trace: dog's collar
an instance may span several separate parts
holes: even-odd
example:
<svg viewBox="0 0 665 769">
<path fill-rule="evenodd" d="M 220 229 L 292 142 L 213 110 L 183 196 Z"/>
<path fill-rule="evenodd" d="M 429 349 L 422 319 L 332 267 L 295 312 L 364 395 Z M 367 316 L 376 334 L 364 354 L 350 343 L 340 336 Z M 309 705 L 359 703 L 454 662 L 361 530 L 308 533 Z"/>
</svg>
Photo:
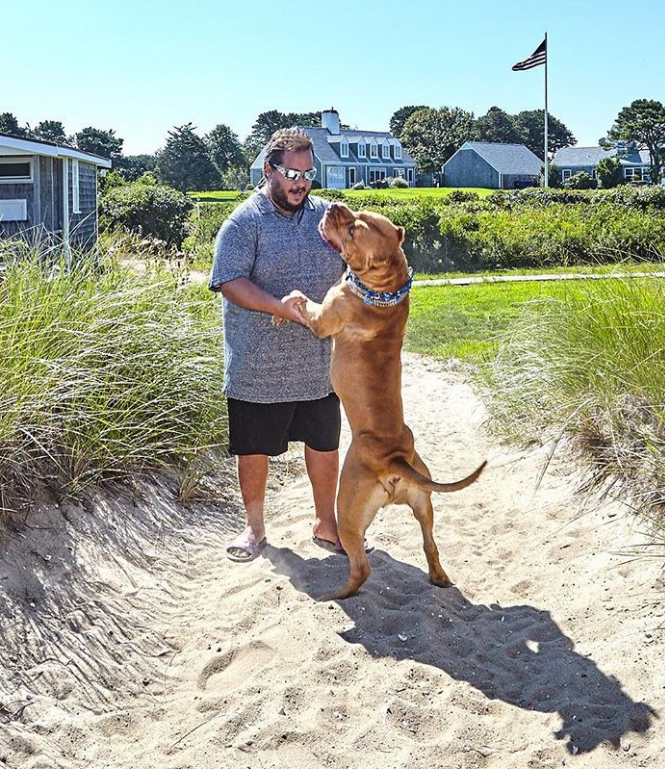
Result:
<svg viewBox="0 0 665 769">
<path fill-rule="evenodd" d="M 364 304 L 372 306 L 386 307 L 395 305 L 399 303 L 407 296 L 411 289 L 413 280 L 413 270 L 410 266 L 408 269 L 408 279 L 406 283 L 395 292 L 377 292 L 365 286 L 354 272 L 348 267 L 345 276 L 345 280 L 351 292 L 363 300 Z"/>
</svg>

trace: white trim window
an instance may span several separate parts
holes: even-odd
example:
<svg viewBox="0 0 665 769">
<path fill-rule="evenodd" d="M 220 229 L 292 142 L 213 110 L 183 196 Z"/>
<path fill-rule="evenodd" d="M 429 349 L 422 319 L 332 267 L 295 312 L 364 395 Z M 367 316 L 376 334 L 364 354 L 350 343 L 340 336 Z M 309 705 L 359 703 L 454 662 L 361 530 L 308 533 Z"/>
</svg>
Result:
<svg viewBox="0 0 665 769">
<path fill-rule="evenodd" d="M 402 159 L 402 148 L 401 144 L 397 143 L 394 146 L 394 157 L 397 161 Z"/>
<path fill-rule="evenodd" d="M 358 144 L 358 157 L 361 158 L 365 158 L 367 157 L 366 148 L 366 144 L 364 140 L 365 139 L 361 139 Z"/>
<path fill-rule="evenodd" d="M 81 214 L 80 205 L 80 182 L 79 163 L 78 159 L 72 159 L 72 214 Z"/>
<path fill-rule="evenodd" d="M 349 167 L 348 170 L 348 186 L 351 187 L 355 184 L 356 184 L 356 169 L 353 167 Z"/>
<path fill-rule="evenodd" d="M 390 146 L 389 142 L 384 140 L 383 144 L 382 145 L 382 158 L 385 159 L 390 159 Z"/>
<path fill-rule="evenodd" d="M 0 183 L 5 184 L 28 183 L 33 183 L 34 179 L 33 170 L 33 158 L 30 156 L 23 157 L 17 156 L 9 156 L 5 157 L 0 157 Z"/>
<path fill-rule="evenodd" d="M 564 168 L 563 170 L 562 168 L 561 175 L 562 181 L 566 181 L 568 179 L 572 176 L 572 170 L 568 168 Z"/>
<path fill-rule="evenodd" d="M 378 145 L 375 139 L 372 139 L 372 141 L 370 145 L 370 158 L 374 159 L 378 159 L 379 155 L 378 154 Z"/>
<path fill-rule="evenodd" d="M 414 178 L 414 173 L 413 168 L 408 168 L 407 171 L 407 180 L 409 184 L 413 184 Z"/>
<path fill-rule="evenodd" d="M 340 154 L 341 158 L 349 158 L 349 144 L 347 139 L 344 136 L 341 141 L 340 148 Z"/>
</svg>

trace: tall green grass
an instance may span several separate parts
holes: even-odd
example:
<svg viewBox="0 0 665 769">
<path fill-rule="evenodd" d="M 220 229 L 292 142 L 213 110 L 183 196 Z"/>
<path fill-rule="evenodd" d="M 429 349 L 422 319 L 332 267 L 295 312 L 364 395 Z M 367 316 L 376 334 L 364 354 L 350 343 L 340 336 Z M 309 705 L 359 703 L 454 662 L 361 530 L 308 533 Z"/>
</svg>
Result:
<svg viewBox="0 0 665 769">
<path fill-rule="evenodd" d="M 564 296 L 543 298 L 528 305 L 499 345 L 497 357 L 488 370 L 489 408 L 502 432 L 523 438 L 540 439 L 544 433 L 573 435 L 591 458 L 597 482 L 618 481 L 627 487 L 638 506 L 665 506 L 665 284 L 657 279 L 599 281 L 571 286 Z"/>
<path fill-rule="evenodd" d="M 150 467 L 187 464 L 206 450 L 226 441 L 226 413 L 221 391 L 222 347 L 220 324 L 211 301 L 195 294 L 200 289 L 187 287 L 168 269 L 152 267 L 143 276 L 121 265 L 117 259 L 73 255 L 69 267 L 55 253 L 45 256 L 14 244 L 0 253 L 5 268 L 0 283 L 0 505 L 6 509 L 44 483 L 73 491 L 104 478 L 129 476 Z"/>
</svg>

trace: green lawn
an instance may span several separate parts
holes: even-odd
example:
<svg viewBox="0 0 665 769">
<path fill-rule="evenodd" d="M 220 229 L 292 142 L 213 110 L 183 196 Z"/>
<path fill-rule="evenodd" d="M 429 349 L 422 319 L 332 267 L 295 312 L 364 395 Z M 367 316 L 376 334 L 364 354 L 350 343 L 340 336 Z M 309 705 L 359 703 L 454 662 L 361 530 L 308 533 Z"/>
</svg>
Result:
<svg viewBox="0 0 665 769">
<path fill-rule="evenodd" d="M 352 198 L 361 199 L 368 196 L 374 196 L 398 198 L 440 198 L 448 195 L 456 189 L 477 193 L 481 197 L 485 197 L 496 190 L 480 188 L 391 188 L 389 189 L 343 190 L 344 194 Z M 218 191 L 192 191 L 187 194 L 200 202 L 231 202 L 237 200 L 242 193 L 235 190 L 222 190 Z M 317 194 L 315 189 L 312 194 Z"/>
<path fill-rule="evenodd" d="M 495 357 L 499 339 L 508 332 L 527 302 L 549 296 L 564 297 L 579 289 L 580 282 L 564 281 L 560 282 L 481 284 L 465 286 L 415 286 L 411 294 L 409 319 L 405 346 L 407 350 L 441 359 L 458 358 L 471 363 L 478 363 Z M 595 286 L 606 281 L 594 281 Z"/>
</svg>

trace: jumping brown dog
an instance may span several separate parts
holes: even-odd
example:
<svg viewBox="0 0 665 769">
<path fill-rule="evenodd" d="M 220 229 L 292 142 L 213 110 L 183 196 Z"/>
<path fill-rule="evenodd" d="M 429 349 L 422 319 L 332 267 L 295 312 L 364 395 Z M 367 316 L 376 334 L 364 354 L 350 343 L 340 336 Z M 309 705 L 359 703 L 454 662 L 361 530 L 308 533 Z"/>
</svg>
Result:
<svg viewBox="0 0 665 769">
<path fill-rule="evenodd" d="M 333 386 L 343 404 L 352 431 L 352 441 L 341 472 L 338 499 L 338 528 L 340 540 L 349 558 L 350 574 L 347 584 L 337 592 L 320 600 L 342 599 L 355 594 L 371 573 L 364 547 L 364 535 L 379 509 L 391 502 L 410 506 L 422 529 L 430 581 L 437 586 L 446 587 L 452 584 L 441 565 L 433 534 L 432 492 L 451 492 L 465 488 L 477 479 L 485 466 L 485 461 L 468 477 L 452 483 L 433 482 L 427 467 L 415 450 L 413 434 L 404 422 L 401 392 L 401 351 L 409 309 L 410 273 L 402 247 L 404 229 L 393 225 L 386 217 L 368 212 L 354 213 L 345 205 L 333 204 L 320 224 L 320 233 L 330 245 L 339 251 L 350 269 L 347 275 L 328 292 L 320 305 L 304 297 L 300 309 L 310 328 L 319 337 L 334 336 L 331 376 Z"/>
</svg>

